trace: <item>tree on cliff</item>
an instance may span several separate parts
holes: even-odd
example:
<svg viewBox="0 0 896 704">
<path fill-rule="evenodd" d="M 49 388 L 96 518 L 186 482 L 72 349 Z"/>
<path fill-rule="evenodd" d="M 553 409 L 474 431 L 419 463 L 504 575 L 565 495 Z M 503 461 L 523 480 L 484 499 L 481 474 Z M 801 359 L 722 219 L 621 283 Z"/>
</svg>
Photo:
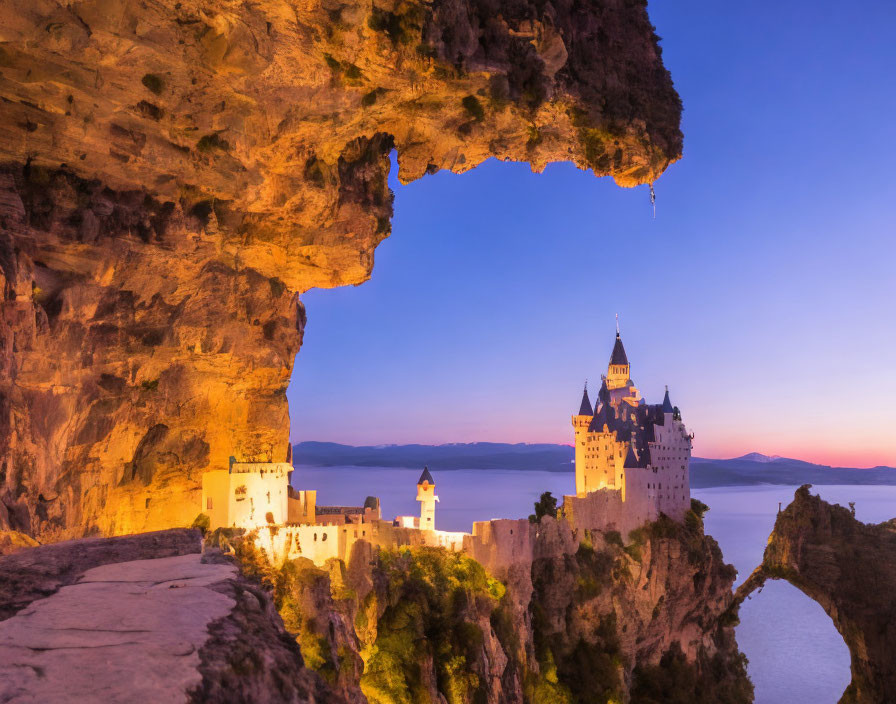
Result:
<svg viewBox="0 0 896 704">
<path fill-rule="evenodd" d="M 555 517 L 557 516 L 557 499 L 553 497 L 551 492 L 544 492 L 534 506 L 535 513 L 529 516 L 529 521 L 533 523 L 539 522 L 543 516 L 548 515 Z"/>
</svg>

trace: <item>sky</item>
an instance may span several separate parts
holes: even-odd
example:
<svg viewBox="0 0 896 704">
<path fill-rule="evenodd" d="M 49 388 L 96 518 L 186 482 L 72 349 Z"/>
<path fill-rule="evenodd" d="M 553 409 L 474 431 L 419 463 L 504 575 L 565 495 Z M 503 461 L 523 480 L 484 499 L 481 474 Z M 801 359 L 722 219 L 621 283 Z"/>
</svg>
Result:
<svg viewBox="0 0 896 704">
<path fill-rule="evenodd" d="M 662 39 L 664 59 L 683 101 L 684 156 L 656 182 L 657 214 L 653 220 L 647 188 L 625 189 L 564 163 L 534 175 L 526 164 L 489 161 L 464 175 L 440 172 L 405 186 L 390 178 L 396 197 L 392 236 L 378 247 L 372 280 L 360 286 L 304 293 L 308 322 L 289 392 L 293 441 L 318 440 L 350 444 L 474 442 L 572 442 L 571 414 L 578 409 L 585 377 L 596 389 L 612 348 L 617 312 L 635 383 L 649 403 L 661 402 L 665 383 L 694 437 L 694 453 L 704 457 L 731 457 L 754 451 L 843 466 L 896 465 L 896 40 L 896 3 L 792 0 L 721 3 L 714 0 L 653 0 L 648 11 Z"/>
</svg>

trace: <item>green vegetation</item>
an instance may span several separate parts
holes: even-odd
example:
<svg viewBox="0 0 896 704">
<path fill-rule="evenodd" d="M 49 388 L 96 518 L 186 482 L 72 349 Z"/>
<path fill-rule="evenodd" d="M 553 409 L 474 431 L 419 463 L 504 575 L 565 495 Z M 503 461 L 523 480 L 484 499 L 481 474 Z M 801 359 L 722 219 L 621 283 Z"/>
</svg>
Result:
<svg viewBox="0 0 896 704">
<path fill-rule="evenodd" d="M 559 634 L 550 634 L 545 615 L 537 601 L 533 601 L 534 608 L 529 608 L 532 619 L 535 649 L 540 671 L 540 677 L 529 672 L 524 681 L 524 693 L 527 700 L 535 704 L 611 704 L 622 700 L 622 665 L 621 648 L 617 634 L 615 613 L 603 616 L 588 639 L 579 638 L 571 648 L 565 648 Z"/>
<path fill-rule="evenodd" d="M 691 511 L 695 514 L 702 520 L 704 517 L 706 512 L 709 511 L 709 506 L 698 499 L 694 498 L 691 498 Z"/>
<path fill-rule="evenodd" d="M 534 514 L 530 514 L 529 519 L 530 523 L 540 523 L 542 517 L 548 515 L 556 518 L 557 514 L 557 499 L 553 497 L 551 492 L 545 492 L 541 494 L 539 501 L 534 504 Z"/>
<path fill-rule="evenodd" d="M 604 539 L 606 543 L 610 545 L 614 545 L 620 548 L 624 548 L 624 544 L 620 532 L 615 530 L 613 530 L 604 532 Z"/>
<path fill-rule="evenodd" d="M 192 524 L 191 528 L 200 530 L 204 536 L 209 530 L 210 526 L 210 517 L 204 513 L 200 513 L 196 518 Z"/>
<path fill-rule="evenodd" d="M 449 704 L 485 701 L 487 685 L 474 671 L 472 664 L 477 660 L 484 641 L 482 630 L 475 620 L 475 615 L 485 604 L 495 608 L 504 594 L 504 585 L 488 577 L 479 563 L 465 556 L 435 548 L 415 548 L 380 553 L 379 571 L 387 586 L 388 606 L 379 621 L 377 638 L 371 649 L 361 681 L 361 689 L 371 704 L 408 704 L 429 699 L 420 661 L 431 657 L 439 691 Z"/>
<path fill-rule="evenodd" d="M 711 658 L 701 657 L 703 673 L 699 672 L 696 664 L 688 661 L 677 641 L 662 657 L 657 665 L 638 666 L 634 670 L 630 704 L 745 704 L 753 701 L 753 691 L 746 672 L 747 658 L 741 654 L 727 662 L 719 653 Z"/>
<path fill-rule="evenodd" d="M 163 78 L 156 74 L 147 73 L 142 77 L 141 82 L 144 86 L 154 94 L 159 95 L 163 92 L 165 83 Z"/>
<path fill-rule="evenodd" d="M 477 122 L 481 122 L 484 120 L 485 114 L 484 108 L 478 98 L 472 95 L 468 95 L 462 99 L 462 105 L 471 118 Z"/>
</svg>

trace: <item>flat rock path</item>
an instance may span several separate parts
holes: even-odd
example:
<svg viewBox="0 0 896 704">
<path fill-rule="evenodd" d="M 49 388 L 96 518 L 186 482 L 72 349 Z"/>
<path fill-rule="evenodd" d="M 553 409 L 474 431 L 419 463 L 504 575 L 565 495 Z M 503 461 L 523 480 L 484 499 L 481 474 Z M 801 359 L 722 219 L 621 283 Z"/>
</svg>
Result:
<svg viewBox="0 0 896 704">
<path fill-rule="evenodd" d="M 209 638 L 209 624 L 228 615 L 236 605 L 232 598 L 211 588 L 235 577 L 237 568 L 230 564 L 203 564 L 198 553 L 109 564 L 86 570 L 76 583 L 64 586 L 50 596 L 36 600 L 0 624 L 0 702 L 20 703 L 75 702 L 82 703 L 187 702 L 189 691 L 201 683 L 199 650 Z"/>
</svg>

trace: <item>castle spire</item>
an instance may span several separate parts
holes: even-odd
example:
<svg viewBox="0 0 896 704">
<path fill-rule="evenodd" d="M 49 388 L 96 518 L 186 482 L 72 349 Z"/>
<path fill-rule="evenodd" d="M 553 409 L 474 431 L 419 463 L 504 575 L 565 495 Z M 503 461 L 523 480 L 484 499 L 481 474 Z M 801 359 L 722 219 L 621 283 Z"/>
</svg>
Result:
<svg viewBox="0 0 896 704">
<path fill-rule="evenodd" d="M 669 394 L 668 385 L 666 385 L 665 390 L 665 394 L 662 406 L 663 413 L 673 413 L 673 407 L 671 403 Z"/>
<path fill-rule="evenodd" d="M 623 366 L 628 366 L 629 363 L 627 357 L 618 329 L 609 365 L 614 366 L 618 365 Z"/>
<path fill-rule="evenodd" d="M 587 389 L 587 380 L 586 380 L 581 403 L 578 415 L 590 416 L 594 415 L 594 411 L 591 404 Z"/>
</svg>

